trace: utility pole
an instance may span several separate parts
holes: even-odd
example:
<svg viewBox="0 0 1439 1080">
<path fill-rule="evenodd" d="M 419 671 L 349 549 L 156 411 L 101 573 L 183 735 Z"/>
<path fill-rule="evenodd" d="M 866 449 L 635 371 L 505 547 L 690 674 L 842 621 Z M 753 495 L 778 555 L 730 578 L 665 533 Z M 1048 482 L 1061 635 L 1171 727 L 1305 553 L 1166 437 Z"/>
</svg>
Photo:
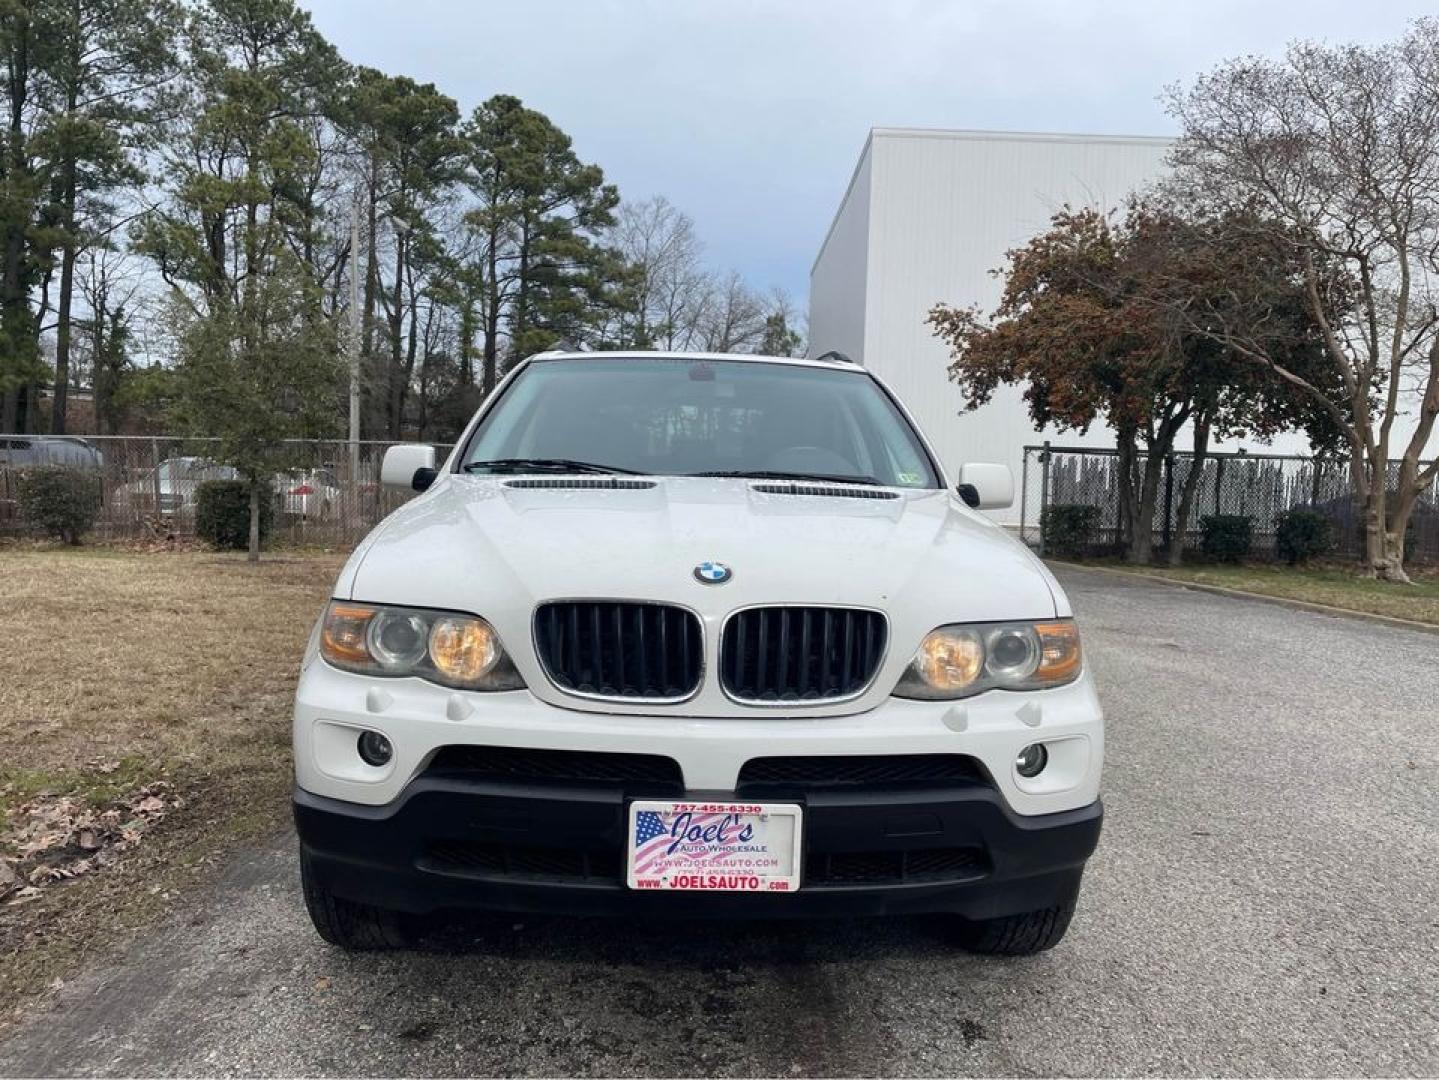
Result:
<svg viewBox="0 0 1439 1080">
<path fill-rule="evenodd" d="M 360 392 L 361 343 L 362 339 L 359 294 L 359 201 L 357 192 L 351 207 L 349 267 L 350 369 L 349 394 L 349 463 L 350 483 L 357 486 L 359 482 Z"/>
</svg>

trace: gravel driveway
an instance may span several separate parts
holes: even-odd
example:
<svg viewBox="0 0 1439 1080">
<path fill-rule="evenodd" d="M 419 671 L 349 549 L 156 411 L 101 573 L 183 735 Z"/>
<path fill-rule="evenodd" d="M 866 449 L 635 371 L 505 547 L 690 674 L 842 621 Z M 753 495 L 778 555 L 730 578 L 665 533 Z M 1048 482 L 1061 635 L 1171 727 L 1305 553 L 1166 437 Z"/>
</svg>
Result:
<svg viewBox="0 0 1439 1080">
<path fill-rule="evenodd" d="M 1439 1062 L 1439 637 L 1091 572 L 1065 571 L 1108 713 L 1107 825 L 1069 938 L 1044 957 L 1014 961 L 973 958 L 948 950 L 928 920 L 694 927 L 532 920 L 453 927 L 421 955 L 345 957 L 320 944 L 301 913 L 291 841 L 240 858 L 217 895 L 189 919 L 155 932 L 112 967 L 75 980 L 0 1046 L 0 1074 L 961 1074 L 1436 1074 Z"/>
</svg>

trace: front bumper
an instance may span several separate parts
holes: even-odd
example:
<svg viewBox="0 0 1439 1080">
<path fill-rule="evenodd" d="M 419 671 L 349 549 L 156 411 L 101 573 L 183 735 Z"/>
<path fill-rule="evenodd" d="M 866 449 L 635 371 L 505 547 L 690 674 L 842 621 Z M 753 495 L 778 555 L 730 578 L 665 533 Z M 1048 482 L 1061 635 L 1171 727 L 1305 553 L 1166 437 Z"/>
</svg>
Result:
<svg viewBox="0 0 1439 1080">
<path fill-rule="evenodd" d="M 336 896 L 411 914 L 463 908 L 578 914 L 647 914 L 686 917 L 782 917 L 949 912 L 975 919 L 1005 916 L 1058 904 L 1076 886 L 1099 835 L 1103 811 L 1099 800 L 1077 809 L 1029 818 L 1014 814 L 994 787 L 984 782 L 877 792 L 779 791 L 770 801 L 800 801 L 804 806 L 805 867 L 799 892 L 788 894 L 639 892 L 624 886 L 626 803 L 655 793 L 639 785 L 527 784 L 422 776 L 390 804 L 366 807 L 295 790 L 295 815 L 304 857 L 317 881 Z"/>
<path fill-rule="evenodd" d="M 837 715 L 692 716 L 594 712 L 556 707 L 526 690 L 492 694 L 460 694 L 417 679 L 377 679 L 341 672 L 313 659 L 301 673 L 294 718 L 297 826 L 310 873 L 336 896 L 402 911 L 479 908 L 533 911 L 770 917 L 946 911 L 983 919 L 1052 906 L 1073 890 L 1098 839 L 1102 815 L 1098 793 L 1103 751 L 1103 716 L 1088 675 L 1067 686 L 1031 693 L 992 692 L 953 703 L 888 699 L 878 707 Z M 805 859 L 799 892 L 783 894 L 633 892 L 624 885 L 625 813 L 630 799 L 653 798 L 802 803 Z M 745 785 L 745 769 L 758 758 L 890 763 L 898 755 L 966 760 L 974 765 L 968 777 L 868 783 L 796 781 L 760 792 Z M 570 775 L 483 773 L 494 753 L 647 756 L 667 761 L 673 769 L 665 782 L 622 776 L 609 782 L 580 782 Z M 378 730 L 394 744 L 393 760 L 377 769 L 356 754 L 358 732 Z M 1028 781 L 1013 769 L 1019 749 L 1038 740 L 1047 744 L 1050 765 Z M 457 772 L 439 768 L 447 747 L 462 749 L 478 767 Z"/>
<path fill-rule="evenodd" d="M 525 690 L 490 694 L 457 692 L 417 679 L 380 679 L 342 672 L 314 658 L 303 669 L 297 691 L 293 728 L 295 771 L 298 786 L 311 794 L 374 807 L 392 806 L 427 769 L 437 749 L 451 744 L 664 755 L 678 763 L 685 790 L 732 793 L 745 763 L 756 756 L 877 756 L 901 754 L 962 754 L 981 762 L 1008 809 L 1021 816 L 1043 816 L 1087 806 L 1098 798 L 1104 745 L 1102 713 L 1089 674 L 1064 687 L 1025 693 L 995 691 L 950 703 L 887 698 L 878 707 L 834 715 L 743 715 L 719 717 L 586 711 L 557 707 Z M 356 756 L 356 738 L 364 729 L 382 732 L 394 746 L 394 759 L 381 769 L 366 765 Z M 1046 742 L 1050 764 L 1040 776 L 1029 781 L 1015 774 L 1014 763 L 1019 750 L 1036 741 Z"/>
</svg>

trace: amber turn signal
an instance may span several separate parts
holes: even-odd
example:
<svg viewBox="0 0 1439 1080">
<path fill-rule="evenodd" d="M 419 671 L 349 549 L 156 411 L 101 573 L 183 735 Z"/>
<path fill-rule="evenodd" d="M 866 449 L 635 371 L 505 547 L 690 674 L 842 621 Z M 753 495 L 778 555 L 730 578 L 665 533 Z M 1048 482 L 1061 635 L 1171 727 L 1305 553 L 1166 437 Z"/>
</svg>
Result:
<svg viewBox="0 0 1439 1080">
<path fill-rule="evenodd" d="M 1081 660 L 1081 648 L 1078 630 L 1072 621 L 1057 621 L 1033 624 L 1041 643 L 1041 660 L 1034 677 L 1041 682 L 1058 684 L 1070 681 L 1077 675 Z"/>
<path fill-rule="evenodd" d="M 326 659 L 344 665 L 363 665 L 369 663 L 371 658 L 366 644 L 366 634 L 370 620 L 376 615 L 376 609 L 370 607 L 335 603 L 327 611 L 321 634 L 321 652 Z"/>
</svg>

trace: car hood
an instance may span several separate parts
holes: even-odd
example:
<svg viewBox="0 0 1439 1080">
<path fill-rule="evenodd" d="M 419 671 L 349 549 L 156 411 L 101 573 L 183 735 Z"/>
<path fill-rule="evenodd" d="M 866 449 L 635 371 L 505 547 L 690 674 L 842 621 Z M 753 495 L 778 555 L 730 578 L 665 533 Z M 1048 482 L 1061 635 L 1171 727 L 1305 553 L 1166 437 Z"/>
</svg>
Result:
<svg viewBox="0 0 1439 1080">
<path fill-rule="evenodd" d="M 1050 618 L 1068 612 L 1049 574 L 1027 549 L 944 491 L 838 488 L 835 496 L 772 492 L 791 486 L 733 479 L 673 478 L 617 481 L 640 486 L 627 490 L 528 486 L 578 481 L 447 475 L 430 491 L 397 510 L 367 539 L 340 578 L 338 595 L 348 599 L 462 610 L 527 626 L 534 605 L 554 598 L 608 598 L 665 601 L 689 606 L 708 619 L 750 605 L 774 603 L 852 605 L 884 609 L 895 623 L 931 628 L 944 622 Z M 699 563 L 713 560 L 731 567 L 733 578 L 721 586 L 702 583 L 693 573 Z"/>
</svg>

